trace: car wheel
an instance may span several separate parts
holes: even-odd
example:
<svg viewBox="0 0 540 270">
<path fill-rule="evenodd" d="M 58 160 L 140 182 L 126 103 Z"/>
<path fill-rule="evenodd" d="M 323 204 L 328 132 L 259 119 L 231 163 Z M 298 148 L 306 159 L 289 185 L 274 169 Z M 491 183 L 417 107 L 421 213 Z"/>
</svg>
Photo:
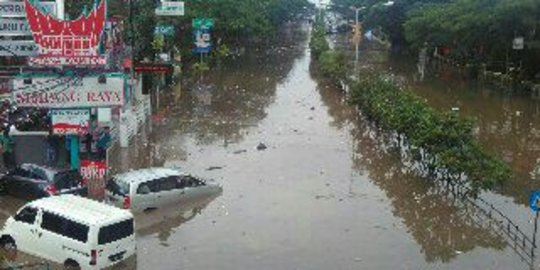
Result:
<svg viewBox="0 0 540 270">
<path fill-rule="evenodd" d="M 14 261 L 16 259 L 17 255 L 17 247 L 15 242 L 12 237 L 6 236 L 5 236 L 0 239 L 0 258 L 4 258 L 10 261 Z"/>
<path fill-rule="evenodd" d="M 5 195 L 6 191 L 5 188 L 5 184 L 4 182 L 0 180 L 0 195 Z"/>
<path fill-rule="evenodd" d="M 81 268 L 77 262 L 73 260 L 69 259 L 64 263 L 64 269 L 69 270 L 80 270 Z"/>
</svg>

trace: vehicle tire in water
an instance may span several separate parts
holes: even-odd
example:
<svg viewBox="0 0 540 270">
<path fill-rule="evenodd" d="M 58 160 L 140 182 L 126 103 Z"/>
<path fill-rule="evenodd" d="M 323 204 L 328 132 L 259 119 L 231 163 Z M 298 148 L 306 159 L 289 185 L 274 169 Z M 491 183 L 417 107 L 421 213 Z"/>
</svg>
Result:
<svg viewBox="0 0 540 270">
<path fill-rule="evenodd" d="M 7 236 L 0 238 L 0 260 L 15 261 L 17 257 L 17 247 L 15 242 L 11 237 Z"/>
<path fill-rule="evenodd" d="M 69 270 L 80 270 L 81 268 L 78 263 L 73 260 L 66 260 L 66 262 L 64 264 L 64 269 Z"/>
</svg>

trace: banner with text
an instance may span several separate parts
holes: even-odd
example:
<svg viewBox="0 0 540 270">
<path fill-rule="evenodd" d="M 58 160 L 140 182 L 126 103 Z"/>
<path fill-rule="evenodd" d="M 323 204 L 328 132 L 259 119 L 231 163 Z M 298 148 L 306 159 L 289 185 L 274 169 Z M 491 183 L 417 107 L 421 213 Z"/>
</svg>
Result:
<svg viewBox="0 0 540 270">
<path fill-rule="evenodd" d="M 18 78 L 14 79 L 13 84 L 12 98 L 17 106 L 23 107 L 62 108 L 82 108 L 101 107 L 124 106 L 124 87 L 125 81 L 123 76 L 113 77 L 106 77 L 104 81 L 99 82 L 97 76 L 80 78 L 72 77 L 50 78 Z"/>
<path fill-rule="evenodd" d="M 38 52 L 38 48 L 34 41 L 30 40 L 0 40 L 0 56 L 35 56 Z"/>
<path fill-rule="evenodd" d="M 57 109 L 55 110 L 51 110 L 51 114 L 52 128 L 54 134 L 62 135 L 73 134 L 83 134 L 88 131 L 90 116 L 90 109 Z"/>
</svg>

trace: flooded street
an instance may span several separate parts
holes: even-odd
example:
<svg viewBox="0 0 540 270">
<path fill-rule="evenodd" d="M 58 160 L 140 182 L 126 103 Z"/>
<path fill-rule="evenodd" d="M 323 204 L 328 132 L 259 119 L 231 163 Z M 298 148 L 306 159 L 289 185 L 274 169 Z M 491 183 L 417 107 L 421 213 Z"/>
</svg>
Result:
<svg viewBox="0 0 540 270">
<path fill-rule="evenodd" d="M 515 241 L 509 241 L 506 228 L 473 205 L 459 199 L 445 188 L 415 175 L 398 150 L 389 144 L 385 135 L 360 115 L 357 110 L 348 104 L 342 91 L 319 80 L 313 71 L 308 43 L 309 25 L 291 27 L 277 46 L 267 49 L 252 49 L 210 72 L 202 79 L 174 89 L 162 99 L 150 127 L 131 143 L 129 148 L 114 153 L 112 162 L 116 171 L 153 166 L 178 167 L 193 174 L 213 179 L 223 187 L 223 192 L 213 197 L 187 201 L 175 208 L 136 215 L 137 243 L 137 269 L 214 269 L 218 270 L 259 269 L 530 269 L 530 243 L 517 236 Z M 486 193 L 485 197 L 498 204 L 530 237 L 532 213 L 526 207 L 500 195 Z M 2 205 L 1 222 L 22 203 L 0 196 Z M 510 120 L 498 126 L 481 125 L 479 134 L 516 124 Z"/>
<path fill-rule="evenodd" d="M 268 50 L 252 50 L 207 75 L 203 80 L 175 90 L 154 117 L 152 129 L 136 140 L 131 148 L 119 153 L 118 170 L 150 166 L 176 166 L 195 174 L 214 179 L 224 187 L 221 195 L 170 220 L 139 234 L 137 264 L 139 269 L 313 269 L 528 269 L 527 265 L 513 249 L 494 222 L 484 218 L 477 209 L 453 197 L 451 193 L 427 180 L 415 176 L 401 159 L 398 151 L 387 145 L 382 134 L 347 104 L 341 91 L 318 80 L 310 72 L 310 55 L 307 46 L 309 28 L 305 26 L 289 32 L 281 45 Z M 525 208 L 519 214 L 527 224 L 529 217 Z"/>
</svg>

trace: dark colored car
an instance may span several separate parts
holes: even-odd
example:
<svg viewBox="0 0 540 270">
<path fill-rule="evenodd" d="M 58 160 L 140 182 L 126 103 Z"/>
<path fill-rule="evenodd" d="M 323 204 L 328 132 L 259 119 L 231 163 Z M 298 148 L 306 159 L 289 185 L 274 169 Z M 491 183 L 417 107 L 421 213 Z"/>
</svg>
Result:
<svg viewBox="0 0 540 270">
<path fill-rule="evenodd" d="M 38 198 L 62 194 L 74 194 L 83 196 L 87 196 L 88 192 L 87 187 L 83 185 L 83 178 L 77 170 L 56 169 L 48 167 L 40 166 L 33 164 L 23 164 L 8 172 L 0 180 L 0 191 L 7 194 L 17 197 L 33 199 Z"/>
</svg>

